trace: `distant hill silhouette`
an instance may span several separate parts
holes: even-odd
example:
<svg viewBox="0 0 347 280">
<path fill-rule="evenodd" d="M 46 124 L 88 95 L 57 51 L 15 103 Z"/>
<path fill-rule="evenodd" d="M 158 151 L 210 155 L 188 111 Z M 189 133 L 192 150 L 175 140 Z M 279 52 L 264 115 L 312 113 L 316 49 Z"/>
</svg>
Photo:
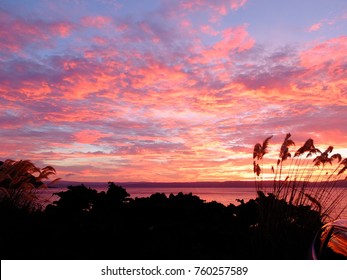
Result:
<svg viewBox="0 0 347 280">
<path fill-rule="evenodd" d="M 122 186 L 126 188 L 129 187 L 156 188 L 215 188 L 225 188 L 248 187 L 254 187 L 254 181 L 226 181 L 222 182 L 114 182 L 117 184 Z M 52 188 L 57 187 L 66 187 L 72 185 L 84 184 L 87 187 L 93 187 L 95 188 L 107 186 L 107 182 L 87 182 L 71 181 L 67 181 L 61 180 L 52 186 Z"/>
</svg>

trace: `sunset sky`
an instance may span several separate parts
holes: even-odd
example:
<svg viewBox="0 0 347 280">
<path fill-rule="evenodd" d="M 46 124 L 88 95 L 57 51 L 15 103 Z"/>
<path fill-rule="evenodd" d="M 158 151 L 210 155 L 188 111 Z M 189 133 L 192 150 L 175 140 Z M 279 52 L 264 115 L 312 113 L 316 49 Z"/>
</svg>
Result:
<svg viewBox="0 0 347 280">
<path fill-rule="evenodd" d="M 308 138 L 313 138 L 317 146 L 323 149 L 332 144 L 345 158 L 347 154 L 347 119 L 347 0 L 145 0 L 100 0 L 22 1 L 6 0 L 0 2 L 0 159 L 30 159 L 40 167 L 51 165 L 56 168 L 58 176 L 65 180 L 96 181 L 148 181 L 159 182 L 243 180 L 253 178 L 252 153 L 254 144 L 273 134 L 272 144 L 279 144 L 289 131 L 298 147 Z"/>
</svg>

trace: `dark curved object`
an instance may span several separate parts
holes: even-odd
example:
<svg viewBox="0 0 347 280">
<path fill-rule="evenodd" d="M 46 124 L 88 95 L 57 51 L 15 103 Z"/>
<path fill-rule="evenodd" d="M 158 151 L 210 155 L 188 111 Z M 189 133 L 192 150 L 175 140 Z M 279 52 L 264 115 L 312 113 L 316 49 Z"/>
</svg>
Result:
<svg viewBox="0 0 347 280">
<path fill-rule="evenodd" d="M 325 224 L 320 230 L 317 234 L 312 245 L 311 250 L 311 255 L 312 259 L 326 259 L 337 260 L 341 259 L 343 260 L 347 260 L 347 220 L 336 220 L 336 221 Z"/>
</svg>

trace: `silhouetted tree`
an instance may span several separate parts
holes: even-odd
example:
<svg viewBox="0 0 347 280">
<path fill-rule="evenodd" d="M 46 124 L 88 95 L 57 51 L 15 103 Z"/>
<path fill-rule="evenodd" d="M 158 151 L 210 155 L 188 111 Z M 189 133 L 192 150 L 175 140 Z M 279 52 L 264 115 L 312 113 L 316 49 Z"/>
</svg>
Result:
<svg viewBox="0 0 347 280">
<path fill-rule="evenodd" d="M 124 188 L 120 186 L 116 185 L 112 182 L 108 182 L 108 185 L 109 187 L 106 193 L 108 202 L 112 204 L 119 205 L 130 200 L 129 199 L 130 196 Z"/>
<path fill-rule="evenodd" d="M 93 189 L 89 188 L 82 184 L 77 186 L 67 186 L 68 190 L 56 193 L 55 195 L 59 196 L 59 200 L 52 203 L 58 207 L 58 208 L 67 211 L 75 212 L 78 211 L 90 211 L 92 208 L 94 203 L 97 199 L 97 191 Z"/>
</svg>

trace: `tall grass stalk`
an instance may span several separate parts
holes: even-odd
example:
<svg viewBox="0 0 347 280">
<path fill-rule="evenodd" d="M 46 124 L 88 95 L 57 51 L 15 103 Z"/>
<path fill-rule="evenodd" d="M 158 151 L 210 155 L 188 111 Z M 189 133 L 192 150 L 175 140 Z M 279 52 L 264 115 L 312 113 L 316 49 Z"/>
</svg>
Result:
<svg viewBox="0 0 347 280">
<path fill-rule="evenodd" d="M 276 168 L 272 167 L 268 173 L 273 175 L 273 180 L 264 182 L 263 156 L 268 152 L 268 147 L 271 136 L 265 139 L 263 144 L 258 143 L 254 146 L 253 159 L 254 172 L 256 179 L 256 189 L 266 193 L 266 189 L 272 189 L 271 193 L 276 199 L 285 201 L 290 205 L 307 208 L 318 212 L 323 222 L 326 221 L 337 219 L 341 213 L 336 208 L 341 202 L 347 198 L 347 182 L 343 174 L 347 169 L 347 159 L 343 159 L 339 153 L 332 154 L 334 148 L 330 145 L 323 153 L 320 149 L 316 148 L 312 139 L 308 139 L 301 147 L 294 152 L 289 149 L 295 146 L 295 142 L 291 139 L 291 135 L 289 132 L 285 137 L 280 149 L 278 159 L 276 163 Z M 268 185 L 272 183 L 272 188 Z"/>
<path fill-rule="evenodd" d="M 22 160 L 16 161 L 8 159 L 3 162 L 0 162 L 0 206 L 22 208 L 30 210 L 34 209 L 40 206 L 38 199 L 37 190 L 47 186 L 41 180 L 47 179 L 52 175 L 56 174 L 55 168 L 48 166 L 41 168 L 36 167 L 30 160 Z M 60 179 L 56 179 L 50 183 L 50 184 L 58 180 Z"/>
</svg>

